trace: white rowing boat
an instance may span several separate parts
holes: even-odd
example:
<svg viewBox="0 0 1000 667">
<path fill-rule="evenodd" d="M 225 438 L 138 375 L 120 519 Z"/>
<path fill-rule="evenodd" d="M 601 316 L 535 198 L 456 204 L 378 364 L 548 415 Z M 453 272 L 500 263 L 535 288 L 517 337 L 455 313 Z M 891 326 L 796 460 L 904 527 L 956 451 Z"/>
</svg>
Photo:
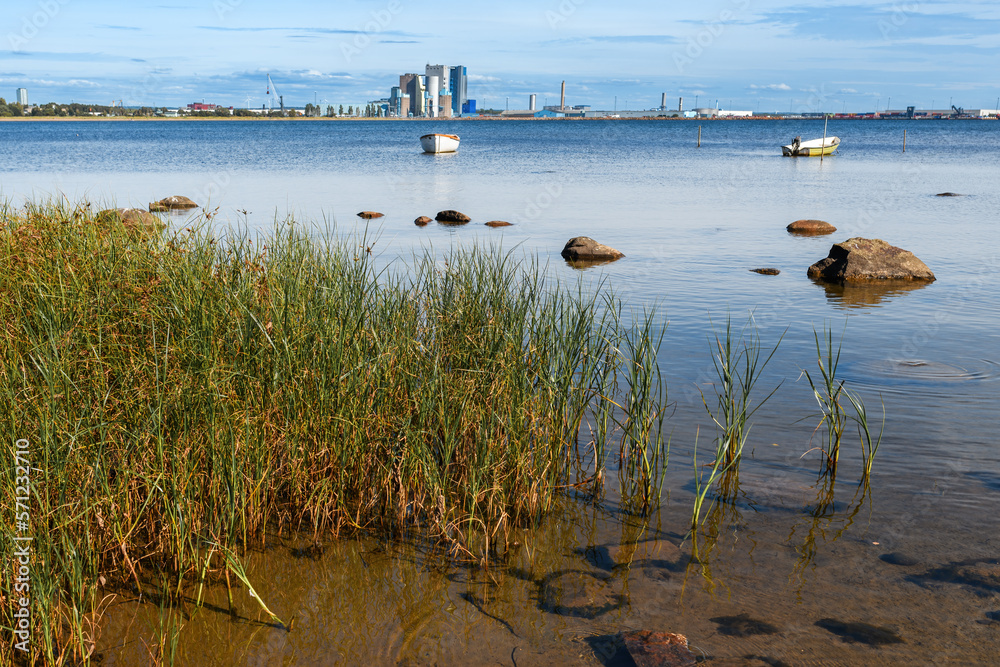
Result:
<svg viewBox="0 0 1000 667">
<path fill-rule="evenodd" d="M 457 135 L 433 133 L 421 136 L 420 139 L 424 152 L 429 153 L 447 153 L 456 152 L 458 148 L 460 139 Z"/>
</svg>

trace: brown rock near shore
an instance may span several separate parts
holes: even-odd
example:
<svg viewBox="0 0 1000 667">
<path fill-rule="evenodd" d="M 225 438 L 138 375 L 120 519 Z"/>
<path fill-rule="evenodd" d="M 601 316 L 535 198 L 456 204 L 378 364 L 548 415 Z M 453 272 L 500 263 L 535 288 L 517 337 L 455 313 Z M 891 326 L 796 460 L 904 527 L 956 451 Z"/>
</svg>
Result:
<svg viewBox="0 0 1000 667">
<path fill-rule="evenodd" d="M 628 652 L 638 667 L 693 667 L 696 663 L 696 656 L 689 650 L 687 638 L 683 635 L 667 632 L 644 631 L 623 631 L 618 635 L 624 643 Z"/>
<path fill-rule="evenodd" d="M 364 219 L 375 219 L 379 218 L 384 217 L 384 214 L 379 212 L 373 211 L 362 211 L 357 214 L 357 217 Z"/>
<path fill-rule="evenodd" d="M 449 224 L 464 224 L 470 222 L 471 218 L 467 215 L 458 211 L 452 210 L 445 210 L 438 213 L 435 218 L 439 222 Z"/>
<path fill-rule="evenodd" d="M 504 221 L 496 220 L 492 220 L 494 221 L 489 221 L 485 223 L 486 226 L 496 228 L 501 227 L 512 226 L 512 223 Z"/>
<path fill-rule="evenodd" d="M 568 240 L 560 254 L 565 260 L 574 262 L 587 261 L 599 261 L 616 260 L 625 256 L 623 253 L 609 246 L 600 243 L 589 237 L 575 237 Z"/>
<path fill-rule="evenodd" d="M 149 204 L 149 212 L 164 212 L 172 210 L 184 210 L 198 208 L 198 205 L 192 200 L 184 196 L 171 196 Z"/>
<path fill-rule="evenodd" d="M 431 222 L 432 222 L 432 218 L 425 216 L 421 216 L 415 219 L 414 224 L 418 226 L 425 226 Z"/>
<path fill-rule="evenodd" d="M 774 268 L 756 268 L 749 271 L 763 275 L 779 275 L 781 270 Z"/>
<path fill-rule="evenodd" d="M 808 276 L 813 279 L 838 283 L 861 281 L 884 281 L 888 280 L 909 281 L 935 281 L 934 273 L 923 262 L 910 252 L 892 245 L 880 239 L 867 239 L 856 237 L 832 246 L 828 257 L 810 266 L 808 270 Z"/>
<path fill-rule="evenodd" d="M 830 234 L 836 231 L 836 227 L 824 221 L 811 219 L 798 220 L 788 225 L 785 229 L 790 233 L 800 235 L 821 235 Z"/>
<path fill-rule="evenodd" d="M 160 218 L 145 210 L 138 208 L 120 208 L 99 211 L 95 216 L 95 220 L 99 222 L 108 222 L 115 219 L 119 220 L 128 228 L 148 233 L 158 233 L 166 228 L 166 223 Z"/>
</svg>

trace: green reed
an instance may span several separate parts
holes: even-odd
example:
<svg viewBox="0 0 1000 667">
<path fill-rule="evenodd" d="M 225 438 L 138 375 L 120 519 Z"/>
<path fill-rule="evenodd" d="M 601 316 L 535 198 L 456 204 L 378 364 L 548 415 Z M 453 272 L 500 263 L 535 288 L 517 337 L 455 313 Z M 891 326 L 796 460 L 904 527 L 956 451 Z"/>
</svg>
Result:
<svg viewBox="0 0 1000 667">
<path fill-rule="evenodd" d="M 837 378 L 837 373 L 843 341 L 843 335 L 835 351 L 832 342 L 832 333 L 824 327 L 822 344 L 818 333 L 814 331 L 819 377 L 815 380 L 808 370 L 803 371 L 820 408 L 820 422 L 816 429 L 825 428 L 825 439 L 821 448 L 824 460 L 823 471 L 835 477 L 838 463 L 842 436 L 848 416 L 841 403 L 842 396 L 850 396 L 844 385 L 844 381 Z"/>
<path fill-rule="evenodd" d="M 752 415 L 775 394 L 781 383 L 760 400 L 755 402 L 754 391 L 764 369 L 776 353 L 784 332 L 767 355 L 751 312 L 746 324 L 738 332 L 733 329 L 731 317 L 727 317 L 723 334 L 715 333 L 713 364 L 717 378 L 715 408 L 710 407 L 703 392 L 702 397 L 703 404 L 718 432 L 713 460 L 707 465 L 709 469 L 707 477 L 703 474 L 698 459 L 696 441 L 693 457 L 695 472 L 695 499 L 692 509 L 691 533 L 697 549 L 697 532 L 701 523 L 700 517 L 705 499 L 720 478 L 727 483 L 718 487 L 719 493 L 734 496 L 739 487 L 738 478 L 739 466 L 750 428 Z"/>
<path fill-rule="evenodd" d="M 654 311 L 647 311 L 640 320 L 634 336 L 625 337 L 623 341 L 625 370 L 626 397 L 621 425 L 622 436 L 620 450 L 620 490 L 625 503 L 634 505 L 640 513 L 645 514 L 658 504 L 661 497 L 664 478 L 669 459 L 669 441 L 664 438 L 664 424 L 668 401 L 666 385 L 656 360 L 666 328 L 656 328 Z"/>
<path fill-rule="evenodd" d="M 702 394 L 703 405 L 718 430 L 716 458 L 727 466 L 739 462 L 749 431 L 753 414 L 774 395 L 781 383 L 762 399 L 754 403 L 754 390 L 765 368 L 777 351 L 784 333 L 766 355 L 752 312 L 746 324 L 737 333 L 733 328 L 731 318 L 727 316 L 724 334 L 715 333 L 713 363 L 717 379 L 715 408 L 710 407 Z"/>
<path fill-rule="evenodd" d="M 881 402 L 882 416 L 878 435 L 873 438 L 866 409 L 861 397 L 850 391 L 847 396 L 852 405 L 855 413 L 852 418 L 856 423 L 859 437 L 862 447 L 862 458 L 863 468 L 860 484 L 867 486 L 870 482 L 873 463 L 874 458 L 880 446 L 884 433 L 886 416 L 884 402 Z"/>
<path fill-rule="evenodd" d="M 170 608 L 207 575 L 206 552 L 235 553 L 263 544 L 266 530 L 336 534 L 357 530 L 431 534 L 471 555 L 476 531 L 492 546 L 511 527 L 531 525 L 561 502 L 568 486 L 581 484 L 600 494 L 610 439 L 622 431 L 623 496 L 648 509 L 659 496 L 667 453 L 661 435 L 665 389 L 654 361 L 662 334 L 650 317 L 635 324 L 612 315 L 621 305 L 607 290 L 591 293 L 548 282 L 539 263 L 484 247 L 450 253 L 444 262 L 426 253 L 398 272 L 377 268 L 371 237 L 340 238 L 287 221 L 260 239 L 237 233 L 218 240 L 204 224 L 179 232 L 153 233 L 128 227 L 113 217 L 98 223 L 89 206 L 55 203 L 0 207 L 0 424 L 4 442 L 31 440 L 35 572 L 32 589 L 34 644 L 45 664 L 85 662 L 92 653 L 103 601 L 111 592 L 135 596 L 154 580 Z M 0 471 L 0 507 L 14 507 L 14 471 L 6 465 Z M 579 442 L 583 423 L 598 423 L 596 442 Z M 11 570 L 2 569 L 0 595 L 11 599 Z M 12 605 L 2 606 L 0 625 L 11 627 Z M 12 563 L 10 541 L 0 544 L 2 562 Z M 0 647 L 0 663 L 13 656 L 10 644 Z M 213 576 L 235 571 L 229 559 Z M 595 452 L 592 460 L 580 464 L 583 449 Z"/>
<path fill-rule="evenodd" d="M 863 469 L 861 483 L 866 484 L 870 479 L 872 464 L 884 434 L 885 412 L 883 403 L 881 427 L 877 436 L 872 435 L 866 408 L 862 398 L 845 386 L 845 381 L 837 377 L 838 368 L 843 344 L 843 333 L 836 349 L 833 344 L 831 331 L 824 327 L 822 339 L 814 330 L 819 375 L 814 379 L 807 369 L 804 373 L 820 408 L 820 421 L 816 429 L 825 429 L 825 437 L 820 449 L 823 455 L 822 474 L 835 478 L 837 473 L 842 438 L 848 421 L 853 421 L 857 427 L 862 447 Z M 841 401 L 846 398 L 854 413 L 848 413 Z"/>
</svg>

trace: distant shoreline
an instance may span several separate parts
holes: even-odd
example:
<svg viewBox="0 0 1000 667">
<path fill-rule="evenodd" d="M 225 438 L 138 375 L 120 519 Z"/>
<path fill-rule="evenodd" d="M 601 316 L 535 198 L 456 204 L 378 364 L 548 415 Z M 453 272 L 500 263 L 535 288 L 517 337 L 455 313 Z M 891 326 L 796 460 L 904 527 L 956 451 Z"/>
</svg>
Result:
<svg viewBox="0 0 1000 667">
<path fill-rule="evenodd" d="M 530 121 L 552 122 L 557 121 L 631 121 L 646 120 L 688 122 L 692 121 L 729 122 L 773 120 L 819 120 L 823 117 L 794 117 L 762 115 L 758 116 L 684 118 L 676 117 L 652 116 L 619 118 L 605 117 L 535 118 L 487 116 L 460 118 L 387 118 L 347 117 L 343 118 L 315 117 L 257 117 L 251 116 L 209 117 L 121 117 L 89 116 L 42 116 L 0 117 L 0 122 L 183 122 L 199 121 L 222 122 L 242 121 L 253 122 L 353 122 L 366 121 L 389 122 L 442 122 L 515 121 L 519 122 Z M 970 120 L 997 121 L 996 117 L 968 118 L 931 118 L 875 117 L 859 116 L 831 116 L 830 120 L 892 120 L 937 121 Z"/>
</svg>

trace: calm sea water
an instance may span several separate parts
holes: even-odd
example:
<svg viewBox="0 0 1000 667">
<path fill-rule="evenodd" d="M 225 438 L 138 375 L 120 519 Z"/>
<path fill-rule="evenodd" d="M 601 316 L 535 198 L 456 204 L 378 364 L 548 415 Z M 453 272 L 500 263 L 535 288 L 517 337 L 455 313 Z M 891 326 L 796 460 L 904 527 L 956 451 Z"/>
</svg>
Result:
<svg viewBox="0 0 1000 667">
<path fill-rule="evenodd" d="M 543 257 L 555 278 L 607 285 L 634 307 L 654 306 L 669 325 L 660 360 L 674 402 L 669 493 L 656 525 L 641 534 L 681 541 L 689 518 L 695 436 L 706 449 L 713 436 L 699 391 L 713 391 L 709 338 L 730 316 L 741 325 L 752 311 L 765 344 L 783 339 L 761 386 L 781 388 L 755 417 L 741 480 L 745 504 L 720 524 L 713 578 L 648 568 L 610 575 L 585 557 L 589 546 L 624 542 L 632 525 L 609 504 L 595 511 L 571 510 L 525 538 L 538 581 L 508 576 L 499 583 L 464 571 L 437 578 L 418 551 L 404 549 L 376 567 L 364 541 L 332 547 L 325 565 L 283 559 L 280 549 L 257 559 L 258 572 L 283 572 L 264 588 L 287 610 L 322 603 L 327 613 L 309 612 L 305 630 L 277 639 L 252 627 L 227 634 L 207 620 L 189 631 L 188 664 L 267 662 L 276 656 L 303 663 L 363 656 L 385 663 L 407 658 L 419 664 L 466 654 L 475 663 L 545 654 L 600 663 L 602 652 L 586 639 L 630 627 L 682 631 L 712 656 L 765 655 L 791 663 L 829 658 L 847 664 L 950 662 L 986 665 L 1000 650 L 1000 628 L 985 614 L 1000 611 L 1000 445 L 997 414 L 1000 370 L 1000 123 L 983 121 L 831 121 L 828 132 L 843 140 L 838 155 L 820 160 L 781 158 L 780 144 L 822 136 L 822 121 L 706 122 L 697 148 L 698 123 L 642 121 L 534 122 L 12 122 L 0 123 L 0 194 L 14 203 L 48 196 L 138 206 L 177 193 L 219 212 L 216 225 L 244 225 L 264 233 L 286 215 L 346 234 L 365 228 L 353 214 L 371 208 L 387 215 L 371 225 L 384 261 L 404 267 L 412 252 L 480 243 Z M 855 497 L 861 455 L 856 444 L 846 444 L 831 511 L 817 513 L 815 403 L 800 370 L 815 367 L 813 332 L 827 326 L 844 336 L 842 374 L 878 414 L 884 400 L 887 424 L 870 497 Z M 805 276 L 807 266 L 826 256 L 831 244 L 854 236 L 877 237 L 912 251 L 935 271 L 937 282 L 912 289 L 845 290 L 815 284 Z M 597 572 L 627 603 L 593 619 L 551 613 L 540 600 L 546 571 Z M 587 235 L 625 252 L 626 259 L 582 272 L 564 265 L 558 254 L 567 238 Z M 906 642 L 880 647 L 846 642 L 814 622 L 825 618 L 890 627 Z M 746 639 L 722 632 L 711 618 L 741 613 L 773 621 L 781 632 Z M 417 137 L 432 130 L 458 133 L 463 142 L 457 155 L 422 155 Z M 465 211 L 474 221 L 465 227 L 414 227 L 413 219 L 448 208 Z M 820 218 L 839 227 L 831 237 L 795 238 L 784 232 L 789 221 Z M 362 595 L 363 609 L 339 608 L 333 587 Z M 916 564 L 899 567 L 878 557 L 903 552 Z M 222 653 L 201 654 L 203 640 L 224 641 Z M 481 224 L 498 218 L 515 224 L 496 231 Z M 781 269 L 773 278 L 748 271 L 759 266 Z M 123 648 L 119 665 L 138 658 Z M 965 197 L 934 197 L 949 190 Z M 388 618 L 376 611 L 395 604 Z M 351 633 L 360 622 L 369 634 Z"/>
</svg>

